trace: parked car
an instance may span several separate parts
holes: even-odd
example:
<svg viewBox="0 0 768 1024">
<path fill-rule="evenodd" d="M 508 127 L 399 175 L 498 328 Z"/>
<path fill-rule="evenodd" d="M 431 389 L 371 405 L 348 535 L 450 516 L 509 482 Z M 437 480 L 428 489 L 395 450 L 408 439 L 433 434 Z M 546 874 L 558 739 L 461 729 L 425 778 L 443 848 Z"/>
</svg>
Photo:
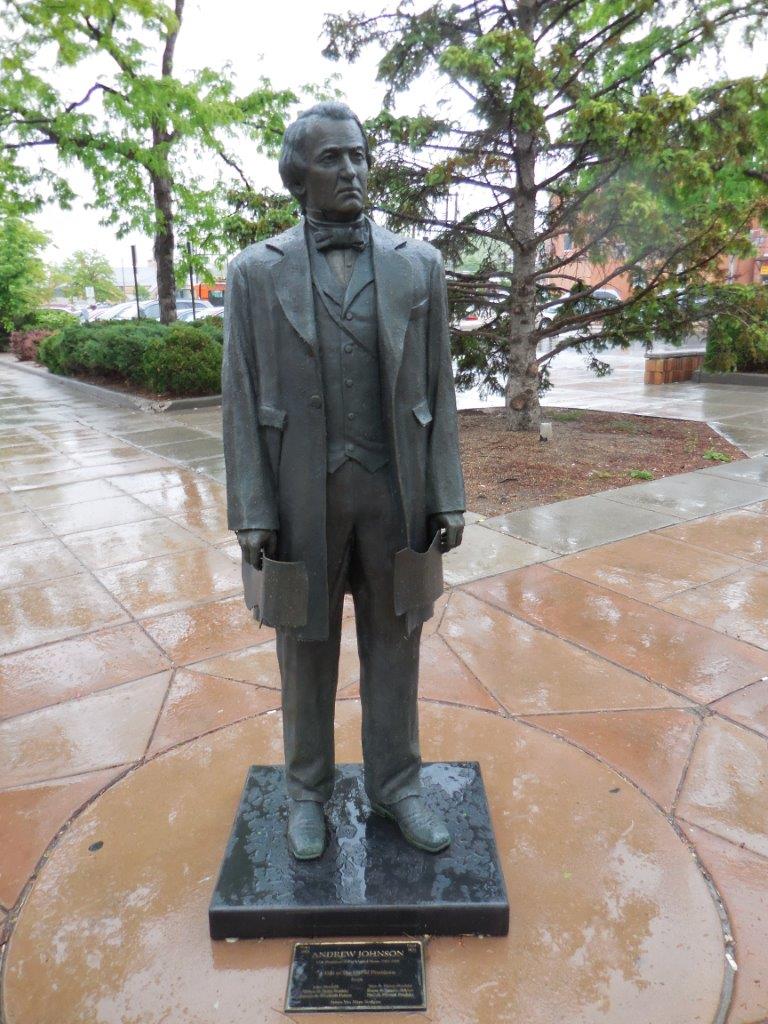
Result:
<svg viewBox="0 0 768 1024">
<path fill-rule="evenodd" d="M 136 306 L 135 300 L 119 303 L 105 306 L 94 311 L 89 318 L 89 322 L 114 319 L 120 314 L 127 310 L 131 309 L 135 310 Z"/>
<path fill-rule="evenodd" d="M 180 310 L 176 318 L 182 322 L 191 322 L 202 319 L 215 318 L 223 319 L 224 313 L 224 308 L 219 306 L 213 306 L 203 305 L 201 309 L 201 303 L 196 301 L 195 311 L 191 308 Z"/>
<path fill-rule="evenodd" d="M 463 332 L 473 332 L 494 319 L 494 311 L 486 307 L 487 308 L 473 308 L 469 309 L 464 317 L 458 321 L 454 322 L 452 326 Z"/>
<path fill-rule="evenodd" d="M 159 300 L 146 300 L 139 303 L 139 318 L 144 319 L 160 320 L 160 304 Z M 136 307 L 135 302 L 130 304 L 130 307 L 115 316 L 114 319 L 127 320 L 136 318 Z M 177 312 L 189 309 L 192 310 L 192 300 L 178 299 L 176 301 Z M 198 310 L 209 308 L 214 308 L 210 303 L 200 300 L 196 300 L 196 306 Z"/>
<path fill-rule="evenodd" d="M 537 317 L 537 328 L 545 330 L 561 315 L 565 318 L 577 315 L 581 315 L 595 309 L 620 304 L 619 293 L 609 288 L 597 289 L 589 295 L 572 301 L 567 301 L 567 296 L 544 308 Z M 588 323 L 587 328 L 590 333 L 595 334 L 599 333 L 602 327 L 602 321 L 598 319 Z"/>
</svg>

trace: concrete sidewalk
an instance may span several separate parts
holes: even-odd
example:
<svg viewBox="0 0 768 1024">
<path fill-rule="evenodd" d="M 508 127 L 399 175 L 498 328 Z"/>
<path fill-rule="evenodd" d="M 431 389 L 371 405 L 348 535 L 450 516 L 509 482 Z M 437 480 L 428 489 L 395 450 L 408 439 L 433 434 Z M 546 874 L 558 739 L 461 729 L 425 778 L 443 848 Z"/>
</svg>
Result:
<svg viewBox="0 0 768 1024">
<path fill-rule="evenodd" d="M 433 938 L 428 945 L 429 1021 L 545 1024 L 566 1019 L 614 1024 L 758 1024 L 768 1017 L 768 469 L 768 457 L 755 459 L 471 523 L 463 546 L 446 560 L 447 591 L 422 643 L 422 733 L 425 759 L 478 759 L 483 767 L 512 908 L 509 938 Z M 211 943 L 205 912 L 247 765 L 281 761 L 279 680 L 272 631 L 254 624 L 240 598 L 239 551 L 225 524 L 219 410 L 172 415 L 130 412 L 70 398 L 53 383 L 0 367 L 0 918 L 4 918 L 3 1008 L 7 1024 L 285 1022 L 282 1007 L 291 942 Z M 338 760 L 360 759 L 354 621 L 346 617 L 338 708 Z M 367 1024 L 391 1017 L 365 1014 Z"/>
</svg>

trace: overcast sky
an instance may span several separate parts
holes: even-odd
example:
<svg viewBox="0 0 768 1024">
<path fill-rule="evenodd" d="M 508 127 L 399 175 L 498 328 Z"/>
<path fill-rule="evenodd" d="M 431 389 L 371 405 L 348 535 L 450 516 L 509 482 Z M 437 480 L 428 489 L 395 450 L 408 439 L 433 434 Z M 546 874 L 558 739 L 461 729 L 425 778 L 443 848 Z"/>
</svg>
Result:
<svg viewBox="0 0 768 1024">
<path fill-rule="evenodd" d="M 238 90 L 244 93 L 255 87 L 262 76 L 268 77 L 276 88 L 297 88 L 303 84 L 321 83 L 331 75 L 339 75 L 338 86 L 362 120 L 379 111 L 384 89 L 376 80 L 376 53 L 367 49 L 353 66 L 330 62 L 321 57 L 323 13 L 328 12 L 365 11 L 373 13 L 389 6 L 381 0 L 217 0 L 187 0 L 184 22 L 176 50 L 176 74 L 206 66 L 219 69 L 229 62 Z M 105 254 L 116 267 L 130 262 L 130 243 L 137 244 L 139 263 L 146 264 L 152 256 L 151 240 L 138 235 L 117 241 L 113 229 L 99 226 L 99 212 L 78 203 L 72 211 L 61 211 L 50 205 L 36 217 L 38 225 L 50 234 L 52 241 L 45 258 L 58 263 L 77 249 L 95 249 Z M 765 73 L 765 59 L 757 52 L 749 52 L 735 37 L 721 56 L 719 72 L 725 71 L 735 76 Z M 274 163 L 254 154 L 241 153 L 247 173 L 257 184 L 281 188 Z M 408 109 L 433 102 L 435 97 L 423 86 L 407 99 Z M 69 175 L 80 195 L 89 196 L 88 177 L 80 172 Z M 689 87 L 694 78 L 708 77 L 707 69 L 687 72 L 681 87 Z M 81 95 L 80 82 L 72 78 L 72 99 Z"/>
<path fill-rule="evenodd" d="M 176 52 L 176 72 L 181 78 L 186 70 L 208 66 L 216 69 L 230 63 L 239 92 L 246 93 L 257 86 L 260 78 L 266 76 L 276 88 L 297 88 L 304 84 L 320 84 L 332 75 L 340 75 L 338 86 L 363 120 L 380 110 L 384 88 L 375 82 L 376 62 L 372 51 L 366 52 L 355 65 L 336 64 L 321 57 L 323 12 L 345 12 L 349 9 L 379 11 L 381 4 L 355 0 L 217 0 L 188 0 Z M 113 265 L 130 264 L 130 243 L 137 244 L 139 263 L 146 264 L 152 256 L 152 242 L 139 234 L 122 240 L 116 239 L 113 229 L 99 226 L 99 210 L 88 210 L 82 202 L 70 211 L 61 211 L 51 205 L 36 216 L 36 223 L 53 239 L 45 258 L 58 263 L 77 249 L 96 249 L 108 256 Z M 282 188 L 275 165 L 254 153 L 249 160 L 247 152 L 241 154 L 247 172 L 256 183 Z M 87 198 L 89 190 L 87 174 L 70 172 L 70 177 L 79 193 Z M 73 78 L 72 97 L 77 98 L 80 83 Z"/>
</svg>

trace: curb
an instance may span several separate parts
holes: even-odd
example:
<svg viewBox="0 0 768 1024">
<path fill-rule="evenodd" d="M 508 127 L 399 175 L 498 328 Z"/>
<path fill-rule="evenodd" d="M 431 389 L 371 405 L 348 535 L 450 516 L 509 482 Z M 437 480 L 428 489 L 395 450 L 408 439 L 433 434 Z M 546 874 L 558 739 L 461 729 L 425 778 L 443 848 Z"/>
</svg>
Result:
<svg viewBox="0 0 768 1024">
<path fill-rule="evenodd" d="M 702 370 L 696 370 L 692 378 L 694 382 L 702 384 L 718 384 L 742 386 L 763 387 L 768 388 L 768 374 L 739 372 L 727 373 L 712 373 Z"/>
<path fill-rule="evenodd" d="M 18 360 L 11 354 L 1 353 L 0 364 L 22 372 L 29 373 L 59 385 L 82 397 L 90 397 L 114 406 L 162 413 L 206 407 L 221 406 L 221 395 L 215 395 L 159 400 L 148 399 L 127 392 L 117 391 L 106 387 L 51 373 L 47 368 Z"/>
</svg>

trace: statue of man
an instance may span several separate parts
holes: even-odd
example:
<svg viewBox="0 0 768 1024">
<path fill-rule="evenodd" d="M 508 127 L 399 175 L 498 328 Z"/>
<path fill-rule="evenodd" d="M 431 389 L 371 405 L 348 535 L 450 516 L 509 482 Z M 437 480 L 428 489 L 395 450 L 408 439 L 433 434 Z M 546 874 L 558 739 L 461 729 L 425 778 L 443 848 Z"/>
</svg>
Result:
<svg viewBox="0 0 768 1024">
<path fill-rule="evenodd" d="M 254 615 L 275 626 L 282 687 L 289 847 L 296 858 L 321 857 L 327 841 L 323 807 L 334 786 L 334 717 L 344 593 L 352 592 L 359 654 L 365 786 L 373 811 L 395 821 L 408 843 L 434 853 L 451 843 L 446 826 L 425 802 L 421 791 L 417 693 L 421 625 L 433 614 L 434 593 L 426 594 L 425 580 L 439 555 L 461 543 L 465 500 L 458 445 L 456 405 L 449 347 L 445 278 L 440 255 L 431 245 L 385 231 L 363 215 L 371 155 L 361 122 L 345 104 L 324 101 L 303 113 L 286 131 L 279 165 L 282 181 L 299 202 L 305 215 L 299 225 L 274 238 L 248 247 L 233 260 L 228 273 L 223 393 L 229 524 L 241 544 L 246 595 L 253 588 Z"/>
</svg>

